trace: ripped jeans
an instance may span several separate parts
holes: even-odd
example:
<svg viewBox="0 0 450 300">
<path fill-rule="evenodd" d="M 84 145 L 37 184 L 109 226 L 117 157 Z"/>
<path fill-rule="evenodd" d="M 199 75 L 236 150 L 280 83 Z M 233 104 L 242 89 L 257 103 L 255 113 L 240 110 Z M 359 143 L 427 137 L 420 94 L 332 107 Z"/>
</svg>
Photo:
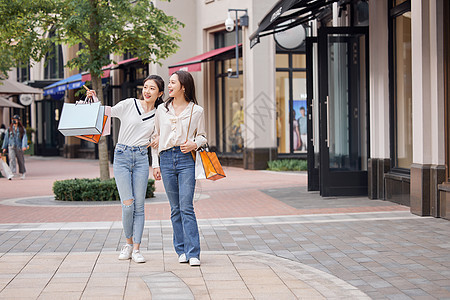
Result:
<svg viewBox="0 0 450 300">
<path fill-rule="evenodd" d="M 145 218 L 145 213 L 144 209 L 145 199 L 149 175 L 149 169 L 148 152 L 146 146 L 128 146 L 121 144 L 117 144 L 115 148 L 113 168 L 115 179 L 122 205 L 122 220 L 125 236 L 127 238 L 133 238 L 133 242 L 137 244 L 141 243 L 143 233 Z M 131 204 L 128 205 L 123 202 L 133 200 Z"/>
</svg>

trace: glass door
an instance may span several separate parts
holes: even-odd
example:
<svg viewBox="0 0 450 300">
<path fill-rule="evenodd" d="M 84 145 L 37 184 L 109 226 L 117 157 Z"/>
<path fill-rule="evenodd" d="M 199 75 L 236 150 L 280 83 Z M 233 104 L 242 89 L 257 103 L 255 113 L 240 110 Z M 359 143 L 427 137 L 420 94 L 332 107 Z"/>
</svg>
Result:
<svg viewBox="0 0 450 300">
<path fill-rule="evenodd" d="M 322 196 L 336 196 L 367 195 L 367 168 L 369 143 L 368 84 L 368 32 L 367 27 L 326 27 L 319 30 L 318 50 L 319 54 L 319 83 L 320 121 L 319 137 L 320 143 L 320 163 L 319 170 L 320 192 Z"/>
</svg>

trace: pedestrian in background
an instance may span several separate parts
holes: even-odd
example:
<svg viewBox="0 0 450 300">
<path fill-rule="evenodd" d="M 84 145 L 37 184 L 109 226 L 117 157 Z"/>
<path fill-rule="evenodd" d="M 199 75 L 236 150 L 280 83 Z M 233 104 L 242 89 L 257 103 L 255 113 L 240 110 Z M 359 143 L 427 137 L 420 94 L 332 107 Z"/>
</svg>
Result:
<svg viewBox="0 0 450 300">
<path fill-rule="evenodd" d="M 4 153 L 8 150 L 9 161 L 9 165 L 13 173 L 16 173 L 17 170 L 16 165 L 16 159 L 19 166 L 19 173 L 22 174 L 21 179 L 25 179 L 25 175 L 26 171 L 24 157 L 24 151 L 27 149 L 28 145 L 27 135 L 25 129 L 20 120 L 20 115 L 14 115 L 11 123 L 5 135 L 2 147 Z"/>
<path fill-rule="evenodd" d="M 144 263 L 145 259 L 140 251 L 140 246 L 144 228 L 145 216 L 145 198 L 148 184 L 149 172 L 148 146 L 157 147 L 157 140 L 149 141 L 154 131 L 154 118 L 157 106 L 163 103 L 164 87 L 164 81 L 160 76 L 150 75 L 144 81 L 141 99 L 129 98 L 121 101 L 111 108 L 111 117 L 120 118 L 120 127 L 117 143 L 115 147 L 113 167 L 115 179 L 122 206 L 122 220 L 126 242 L 123 246 L 119 257 L 120 261 L 132 258 L 135 263 Z M 87 97 L 95 97 L 95 91 L 87 91 Z M 156 149 L 153 150 L 156 156 Z"/>
<path fill-rule="evenodd" d="M 204 115 L 203 108 L 197 104 L 194 81 L 190 73 L 181 70 L 175 72 L 171 77 L 168 85 L 169 97 L 165 104 L 160 106 L 157 110 L 155 118 L 155 132 L 159 137 L 159 145 L 158 150 L 160 162 L 155 158 L 152 163 L 155 180 L 162 179 L 171 207 L 171 218 L 173 229 L 173 243 L 180 263 L 188 262 L 192 266 L 200 266 L 200 244 L 198 227 L 193 205 L 193 199 L 196 181 L 195 176 L 195 163 L 191 151 L 199 148 L 207 142 L 206 137 Z"/>
<path fill-rule="evenodd" d="M 3 141 L 7 130 L 6 131 L 6 126 L 3 124 L 1 124 L 0 127 L 0 145 L 3 145 Z"/>
</svg>

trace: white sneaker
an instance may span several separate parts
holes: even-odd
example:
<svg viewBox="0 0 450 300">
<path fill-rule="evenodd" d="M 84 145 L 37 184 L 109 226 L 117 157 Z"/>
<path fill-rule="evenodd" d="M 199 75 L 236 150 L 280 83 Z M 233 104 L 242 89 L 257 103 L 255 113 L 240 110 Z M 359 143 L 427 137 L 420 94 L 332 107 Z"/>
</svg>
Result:
<svg viewBox="0 0 450 300">
<path fill-rule="evenodd" d="M 121 252 L 119 256 L 119 260 L 126 260 L 131 258 L 133 249 L 133 246 L 127 244 L 122 247 Z"/>
<path fill-rule="evenodd" d="M 25 178 L 25 173 L 23 173 L 21 177 L 22 180 L 26 179 Z"/>
<path fill-rule="evenodd" d="M 200 260 L 197 258 L 190 258 L 189 261 L 190 266 L 200 266 Z"/>
<path fill-rule="evenodd" d="M 133 250 L 132 254 L 132 258 L 134 262 L 139 263 L 145 263 L 145 259 L 142 255 L 139 250 Z"/>
<path fill-rule="evenodd" d="M 179 255 L 178 259 L 179 263 L 187 263 L 188 261 L 185 254 L 184 253 L 180 255 Z"/>
<path fill-rule="evenodd" d="M 8 180 L 13 180 L 11 179 L 15 176 L 13 175 L 9 175 L 8 178 Z"/>
</svg>

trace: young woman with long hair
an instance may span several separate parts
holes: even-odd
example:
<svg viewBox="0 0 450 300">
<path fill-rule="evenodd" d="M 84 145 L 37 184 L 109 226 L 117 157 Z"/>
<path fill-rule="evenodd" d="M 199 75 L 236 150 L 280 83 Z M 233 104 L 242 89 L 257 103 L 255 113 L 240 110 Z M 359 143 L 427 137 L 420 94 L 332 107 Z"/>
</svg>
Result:
<svg viewBox="0 0 450 300">
<path fill-rule="evenodd" d="M 19 173 L 22 173 L 21 179 L 25 179 L 26 168 L 25 167 L 24 152 L 28 147 L 28 140 L 25 128 L 22 124 L 19 115 L 14 115 L 11 123 L 8 130 L 6 131 L 2 147 L 4 154 L 8 150 L 9 159 L 9 163 L 12 173 L 16 173 L 16 159 L 19 166 Z M 11 180 L 13 176 L 9 175 L 7 179 Z"/>
<path fill-rule="evenodd" d="M 150 140 L 153 133 L 156 108 L 163 103 L 164 87 L 164 81 L 160 76 L 150 75 L 144 81 L 141 99 L 129 98 L 121 101 L 111 108 L 111 117 L 119 118 L 121 123 L 117 143 L 115 149 L 113 166 L 115 179 L 122 205 L 122 220 L 126 242 L 123 246 L 119 256 L 119 260 L 127 260 L 131 258 L 138 263 L 142 263 L 146 260 L 140 252 L 140 246 L 144 228 L 145 217 L 144 206 L 149 174 L 148 146 L 152 146 L 156 155 L 157 140 Z M 87 91 L 87 97 L 95 96 L 95 91 Z"/>
<path fill-rule="evenodd" d="M 185 71 L 176 71 L 170 78 L 168 86 L 169 92 L 169 98 L 164 105 L 158 107 L 155 118 L 155 133 L 159 138 L 159 164 L 157 159 L 153 160 L 154 179 L 158 180 L 162 178 L 166 193 L 169 199 L 171 210 L 171 218 L 173 229 L 173 243 L 180 263 L 188 262 L 192 266 L 200 266 L 200 244 L 198 227 L 193 205 L 193 199 L 195 187 L 195 163 L 191 151 L 199 148 L 207 142 L 206 137 L 204 115 L 203 108 L 197 104 L 194 81 L 191 74 Z"/>
</svg>

